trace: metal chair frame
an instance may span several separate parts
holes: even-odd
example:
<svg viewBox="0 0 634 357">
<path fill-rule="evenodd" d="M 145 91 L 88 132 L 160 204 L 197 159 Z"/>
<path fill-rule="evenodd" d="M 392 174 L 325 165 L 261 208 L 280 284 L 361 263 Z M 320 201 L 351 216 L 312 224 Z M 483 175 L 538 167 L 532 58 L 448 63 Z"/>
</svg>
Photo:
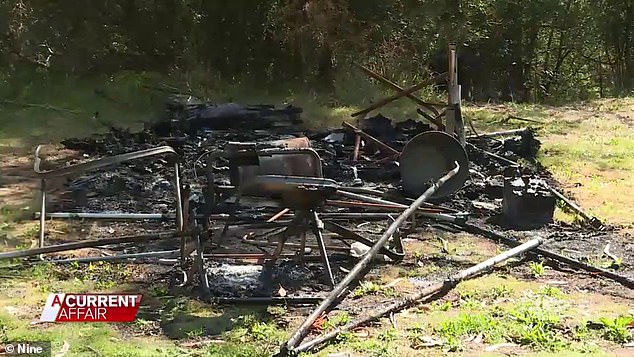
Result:
<svg viewBox="0 0 634 357">
<path fill-rule="evenodd" d="M 175 219 L 178 232 L 183 230 L 183 206 L 180 183 L 180 170 L 179 165 L 180 157 L 172 147 L 168 146 L 162 146 L 98 159 L 73 165 L 69 165 L 62 168 L 50 170 L 42 170 L 40 167 L 42 159 L 39 155 L 43 145 L 39 145 L 36 149 L 34 155 L 34 171 L 40 179 L 39 246 L 43 247 L 45 243 L 45 222 L 47 217 L 52 218 L 56 216 L 67 216 L 70 218 L 74 218 L 73 214 L 50 213 L 46 214 L 47 181 L 54 178 L 68 177 L 77 174 L 96 169 L 108 167 L 129 161 L 156 156 L 167 156 L 175 159 L 174 168 L 174 177 L 176 201 L 176 215 Z M 132 219 L 165 218 L 165 215 L 159 214 L 151 214 L 143 215 L 132 213 L 128 213 L 118 214 L 111 217 L 107 214 L 98 213 L 84 214 L 84 218 L 100 219 L 104 218 L 117 219 Z M 77 217 L 83 217 L 79 213 Z M 181 240 L 186 239 L 182 236 Z"/>
</svg>

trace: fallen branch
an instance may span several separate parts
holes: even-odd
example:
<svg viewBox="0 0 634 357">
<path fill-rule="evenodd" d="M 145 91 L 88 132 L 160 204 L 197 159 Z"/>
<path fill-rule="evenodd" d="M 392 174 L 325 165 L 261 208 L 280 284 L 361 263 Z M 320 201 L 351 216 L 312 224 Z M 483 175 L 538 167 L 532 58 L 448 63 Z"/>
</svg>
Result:
<svg viewBox="0 0 634 357">
<path fill-rule="evenodd" d="M 443 282 L 435 284 L 392 304 L 368 314 L 360 318 L 300 346 L 295 349 L 296 352 L 306 352 L 327 341 L 331 340 L 341 333 L 345 332 L 366 324 L 388 314 L 398 311 L 413 305 L 424 299 L 428 301 L 436 297 L 444 294 L 456 286 L 462 281 L 472 278 L 488 270 L 494 266 L 513 257 L 535 248 L 543 243 L 543 239 L 537 238 L 529 241 L 501 254 L 486 260 L 476 265 L 462 271 L 452 276 Z"/>
</svg>

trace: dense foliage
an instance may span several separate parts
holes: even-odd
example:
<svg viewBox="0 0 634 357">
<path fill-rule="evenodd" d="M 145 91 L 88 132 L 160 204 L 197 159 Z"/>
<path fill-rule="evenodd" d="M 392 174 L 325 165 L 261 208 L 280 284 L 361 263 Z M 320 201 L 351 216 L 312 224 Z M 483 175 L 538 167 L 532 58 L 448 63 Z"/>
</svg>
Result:
<svg viewBox="0 0 634 357">
<path fill-rule="evenodd" d="M 413 80 L 431 70 L 441 71 L 446 64 L 446 46 L 450 41 L 459 45 L 460 77 L 467 97 L 479 100 L 494 98 L 539 101 L 627 94 L 634 88 L 634 0 L 350 0 L 61 0 L 0 0 L 0 66 L 6 74 L 17 68 L 36 68 L 79 76 L 88 76 L 126 70 L 170 73 L 203 69 L 218 76 L 219 80 L 241 80 L 261 84 L 300 82 L 319 90 L 332 90 L 338 76 L 349 71 L 353 62 L 364 63 L 394 78 Z"/>
</svg>

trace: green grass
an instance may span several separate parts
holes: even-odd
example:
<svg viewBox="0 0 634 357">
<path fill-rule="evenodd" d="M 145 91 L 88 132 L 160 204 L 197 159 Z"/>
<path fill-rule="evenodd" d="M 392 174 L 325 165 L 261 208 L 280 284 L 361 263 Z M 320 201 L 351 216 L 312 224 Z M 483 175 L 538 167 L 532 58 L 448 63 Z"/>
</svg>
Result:
<svg viewBox="0 0 634 357">
<path fill-rule="evenodd" d="M 349 314 L 345 311 L 342 311 L 332 316 L 329 316 L 323 326 L 323 330 L 328 330 L 332 329 L 336 327 L 342 326 L 349 322 L 350 318 Z"/>
<path fill-rule="evenodd" d="M 529 262 L 528 266 L 530 271 L 533 276 L 537 278 L 543 276 L 545 273 L 545 266 L 544 268 L 543 262 Z"/>
<path fill-rule="evenodd" d="M 626 343 L 630 342 L 634 339 L 632 334 L 630 330 L 634 323 L 634 318 L 631 316 L 620 315 L 615 318 L 608 318 L 604 317 L 600 318 L 600 321 L 603 326 L 603 337 L 607 340 L 618 343 Z"/>
<path fill-rule="evenodd" d="M 0 313 L 0 323 L 1 339 L 8 341 L 18 341 L 22 340 L 33 341 L 52 341 L 52 348 L 54 352 L 60 350 L 65 341 L 71 345 L 67 356 L 96 356 L 100 355 L 115 356 L 178 356 L 180 350 L 166 340 L 148 337 L 121 339 L 117 331 L 110 325 L 98 323 L 67 324 L 61 325 L 33 326 L 27 321 L 18 320 L 4 313 Z"/>
<path fill-rule="evenodd" d="M 368 295 L 382 295 L 386 296 L 391 297 L 395 296 L 396 290 L 392 287 L 387 287 L 372 281 L 362 281 L 359 285 L 350 295 L 355 298 L 359 298 Z"/>
</svg>

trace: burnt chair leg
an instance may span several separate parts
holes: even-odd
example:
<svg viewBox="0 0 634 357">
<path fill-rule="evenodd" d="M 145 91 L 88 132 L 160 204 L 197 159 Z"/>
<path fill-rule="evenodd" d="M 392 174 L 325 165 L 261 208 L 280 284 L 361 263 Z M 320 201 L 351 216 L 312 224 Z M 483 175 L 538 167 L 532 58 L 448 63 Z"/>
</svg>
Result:
<svg viewBox="0 0 634 357">
<path fill-rule="evenodd" d="M 300 245 L 299 250 L 297 253 L 298 262 L 303 263 L 304 261 L 305 254 L 306 250 L 306 237 L 307 235 L 305 230 L 301 230 L 300 237 Z"/>
<path fill-rule="evenodd" d="M 330 282 L 333 287 L 336 285 L 335 281 L 330 264 L 324 241 L 322 232 L 324 228 L 324 224 L 319 218 L 316 212 L 312 211 L 312 216 L 313 214 L 311 225 L 317 241 L 320 251 Z"/>
<path fill-rule="evenodd" d="M 232 207 L 228 217 L 227 221 L 226 221 L 221 234 L 221 238 L 225 237 L 229 227 L 230 223 L 236 220 L 236 213 L 238 209 L 240 202 L 240 194 L 237 194 L 234 206 Z"/>
<path fill-rule="evenodd" d="M 206 234 L 206 232 L 201 232 L 198 226 L 194 230 L 194 236 L 196 247 L 196 251 L 195 262 L 192 268 L 198 270 L 198 274 L 202 298 L 207 299 L 211 298 L 211 291 L 208 278 L 207 272 L 204 263 L 204 237 Z"/>
</svg>

